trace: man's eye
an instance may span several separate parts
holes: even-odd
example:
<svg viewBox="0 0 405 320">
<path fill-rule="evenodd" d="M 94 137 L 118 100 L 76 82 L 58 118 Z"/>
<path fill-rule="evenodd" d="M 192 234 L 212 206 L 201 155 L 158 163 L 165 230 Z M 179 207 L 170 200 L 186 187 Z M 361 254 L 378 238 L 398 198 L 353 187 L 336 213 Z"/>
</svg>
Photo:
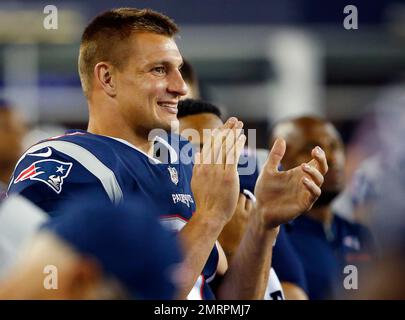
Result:
<svg viewBox="0 0 405 320">
<path fill-rule="evenodd" d="M 165 69 L 162 65 L 161 67 L 157 67 L 153 68 L 153 71 L 158 74 L 164 74 L 166 70 Z"/>
</svg>

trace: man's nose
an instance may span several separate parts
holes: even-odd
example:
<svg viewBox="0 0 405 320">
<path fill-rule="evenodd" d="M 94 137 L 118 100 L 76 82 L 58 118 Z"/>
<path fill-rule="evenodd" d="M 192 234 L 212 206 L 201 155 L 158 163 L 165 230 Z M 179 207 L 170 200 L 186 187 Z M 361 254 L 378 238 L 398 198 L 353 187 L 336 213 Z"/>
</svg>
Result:
<svg viewBox="0 0 405 320">
<path fill-rule="evenodd" d="M 185 96 L 188 92 L 188 87 L 184 80 L 183 79 L 181 74 L 179 70 L 175 70 L 172 75 L 172 76 L 169 80 L 168 91 L 172 93 L 174 93 L 179 96 Z"/>
</svg>

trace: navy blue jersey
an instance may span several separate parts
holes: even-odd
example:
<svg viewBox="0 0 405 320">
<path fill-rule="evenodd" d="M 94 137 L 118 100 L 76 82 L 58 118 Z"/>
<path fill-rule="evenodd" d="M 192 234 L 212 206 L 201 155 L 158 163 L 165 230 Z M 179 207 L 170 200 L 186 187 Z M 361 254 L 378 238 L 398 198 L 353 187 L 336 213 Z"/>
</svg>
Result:
<svg viewBox="0 0 405 320">
<path fill-rule="evenodd" d="M 348 222 L 335 214 L 330 230 L 325 230 L 322 224 L 311 218 L 304 216 L 300 216 L 291 223 L 287 229 L 287 233 L 291 242 L 295 248 L 304 266 L 308 287 L 309 299 L 329 299 L 342 298 L 338 295 L 344 291 L 343 285 L 345 276 L 344 271 L 345 266 L 350 265 L 354 265 L 359 269 L 358 274 L 364 273 L 364 268 L 370 265 L 375 254 L 374 242 L 368 229 L 358 224 Z"/>
<path fill-rule="evenodd" d="M 272 266 L 275 270 L 281 282 L 289 282 L 294 284 L 298 286 L 302 289 L 307 293 L 308 291 L 307 282 L 305 274 L 304 267 L 299 257 L 289 239 L 285 229 L 286 227 L 285 225 L 281 225 L 276 244 L 273 249 Z"/>
<path fill-rule="evenodd" d="M 167 139 L 157 138 L 155 145 L 157 151 L 166 150 L 168 161 L 162 162 L 153 157 L 149 156 L 125 140 L 92 134 L 85 131 L 69 131 L 64 135 L 43 141 L 30 148 L 18 162 L 8 189 L 9 194 L 18 193 L 28 198 L 51 216 L 60 215 L 59 209 L 63 201 L 74 201 L 81 195 L 86 194 L 93 199 L 101 202 L 119 204 L 126 198 L 135 195 L 139 199 L 156 204 L 162 223 L 172 230 L 179 231 L 192 216 L 195 209 L 195 204 L 191 188 L 192 162 L 186 164 L 179 160 L 183 151 L 191 148 L 183 148 L 189 143 L 174 135 Z M 211 280 L 215 274 L 218 262 L 218 253 L 215 246 L 195 287 L 191 293 L 189 298 L 198 299 L 213 299 L 214 297 L 207 283 Z M 162 151 L 158 158 L 166 158 Z"/>
</svg>

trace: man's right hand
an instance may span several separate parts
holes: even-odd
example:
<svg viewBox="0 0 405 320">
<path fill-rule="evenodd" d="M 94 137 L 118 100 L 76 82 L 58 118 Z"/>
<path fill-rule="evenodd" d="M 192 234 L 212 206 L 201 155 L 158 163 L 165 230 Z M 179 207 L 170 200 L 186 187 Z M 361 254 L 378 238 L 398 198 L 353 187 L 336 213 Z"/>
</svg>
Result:
<svg viewBox="0 0 405 320">
<path fill-rule="evenodd" d="M 247 137 L 242 133 L 243 123 L 235 118 L 230 118 L 222 127 L 215 129 L 209 137 L 204 137 L 204 145 L 201 151 L 196 154 L 196 159 L 193 171 L 191 185 L 196 204 L 196 211 L 221 219 L 223 223 L 229 222 L 235 210 L 239 193 L 239 177 L 237 171 L 237 165 Z"/>
</svg>

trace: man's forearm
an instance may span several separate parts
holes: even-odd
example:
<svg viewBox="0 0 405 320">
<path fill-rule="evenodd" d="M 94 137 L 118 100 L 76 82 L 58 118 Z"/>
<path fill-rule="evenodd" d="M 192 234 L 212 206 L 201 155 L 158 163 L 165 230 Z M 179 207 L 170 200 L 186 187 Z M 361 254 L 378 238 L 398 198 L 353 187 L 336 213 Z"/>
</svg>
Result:
<svg viewBox="0 0 405 320">
<path fill-rule="evenodd" d="M 188 273 L 184 276 L 182 289 L 180 293 L 180 299 L 186 299 L 201 273 L 205 265 L 219 235 L 227 221 L 219 219 L 216 215 L 203 212 L 196 212 L 179 234 L 184 252 L 184 263 Z"/>
<path fill-rule="evenodd" d="M 273 244 L 278 234 L 278 228 L 266 230 L 256 211 L 254 211 L 250 220 L 247 230 L 237 251 L 230 264 L 228 271 L 225 275 L 222 283 L 218 290 L 217 295 L 217 299 L 263 299 L 268 281 L 269 273 L 271 266 L 271 261 Z"/>
</svg>

